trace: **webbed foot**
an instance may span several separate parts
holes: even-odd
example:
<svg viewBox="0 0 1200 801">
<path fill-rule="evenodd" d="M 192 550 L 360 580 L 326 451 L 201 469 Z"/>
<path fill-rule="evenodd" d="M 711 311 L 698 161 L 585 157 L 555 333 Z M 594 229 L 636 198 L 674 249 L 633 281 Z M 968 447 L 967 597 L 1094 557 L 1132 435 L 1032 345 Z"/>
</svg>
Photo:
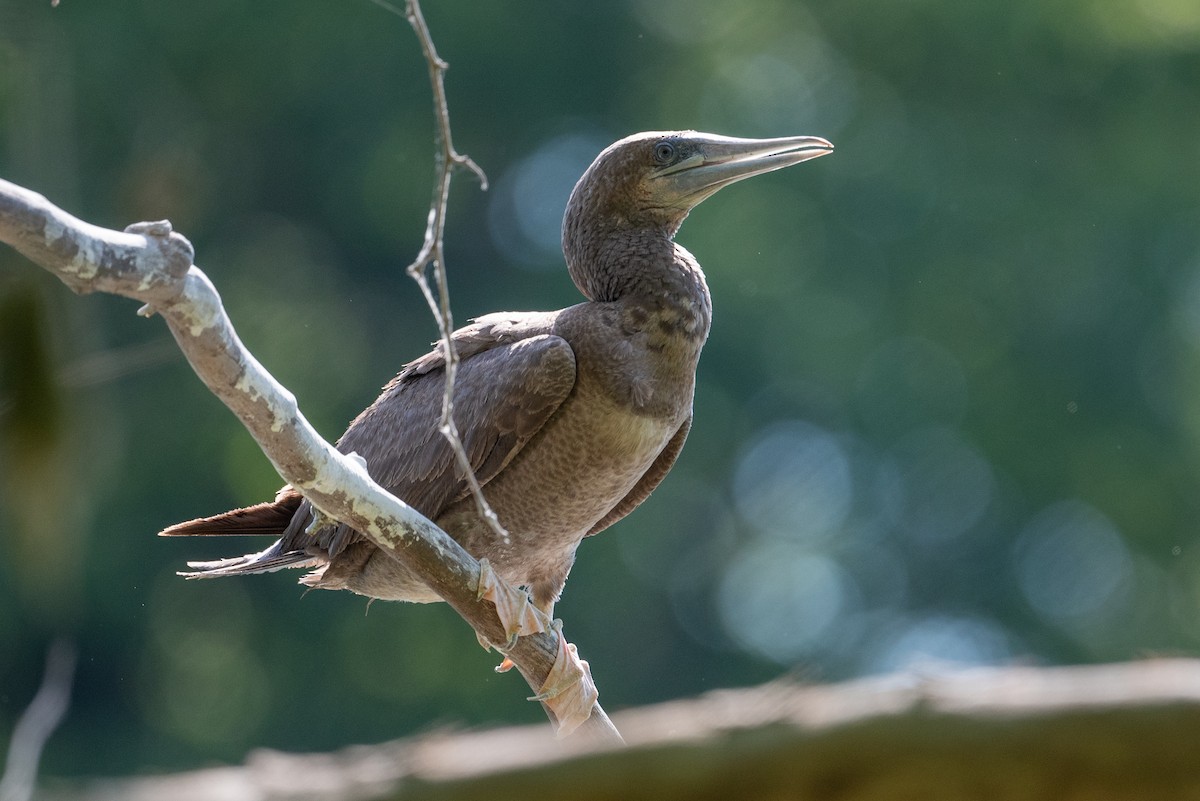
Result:
<svg viewBox="0 0 1200 801">
<path fill-rule="evenodd" d="M 496 607 L 497 615 L 504 627 L 507 640 L 504 644 L 494 644 L 477 635 L 482 646 L 486 649 L 494 647 L 502 651 L 512 648 L 518 637 L 545 631 L 550 627 L 550 618 L 532 603 L 528 593 L 507 583 L 495 573 L 488 560 L 480 559 L 480 573 L 476 597 L 491 601 Z M 506 658 L 496 670 L 503 672 L 512 668 L 512 662 Z"/>
<path fill-rule="evenodd" d="M 598 691 L 591 675 L 588 662 L 579 658 L 576 646 L 567 642 L 562 631 L 562 620 L 554 620 L 553 628 L 558 637 L 558 655 L 539 693 L 529 699 L 542 702 L 550 708 L 558 722 L 557 735 L 561 738 L 570 734 L 590 717 L 592 708 L 598 697 Z"/>
</svg>

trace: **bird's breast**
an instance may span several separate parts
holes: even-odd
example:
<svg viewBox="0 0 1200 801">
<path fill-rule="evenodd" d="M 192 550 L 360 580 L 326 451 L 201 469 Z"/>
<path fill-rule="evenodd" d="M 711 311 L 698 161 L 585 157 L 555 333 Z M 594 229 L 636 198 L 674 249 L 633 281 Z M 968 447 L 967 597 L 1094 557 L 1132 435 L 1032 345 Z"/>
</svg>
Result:
<svg viewBox="0 0 1200 801">
<path fill-rule="evenodd" d="M 466 497 L 450 505 L 436 521 L 476 557 L 487 557 L 505 580 L 526 585 L 544 581 L 561 586 L 580 540 L 633 490 L 690 414 L 697 359 L 702 342 L 675 331 L 665 332 L 657 315 L 640 303 L 582 303 L 557 315 L 553 331 L 570 345 L 576 359 L 575 387 L 546 423 L 484 488 L 484 494 L 511 537 L 502 542 L 478 516 L 473 499 Z"/>
<path fill-rule="evenodd" d="M 602 518 L 628 494 L 673 436 L 681 421 L 639 414 L 615 402 L 608 394 L 583 390 L 572 395 L 551 419 L 502 472 L 485 487 L 484 494 L 511 537 L 508 543 L 500 542 L 479 520 L 472 500 L 468 498 L 453 504 L 437 521 L 476 556 L 487 556 L 506 580 L 528 584 L 569 564 L 576 546 L 596 522 Z"/>
</svg>

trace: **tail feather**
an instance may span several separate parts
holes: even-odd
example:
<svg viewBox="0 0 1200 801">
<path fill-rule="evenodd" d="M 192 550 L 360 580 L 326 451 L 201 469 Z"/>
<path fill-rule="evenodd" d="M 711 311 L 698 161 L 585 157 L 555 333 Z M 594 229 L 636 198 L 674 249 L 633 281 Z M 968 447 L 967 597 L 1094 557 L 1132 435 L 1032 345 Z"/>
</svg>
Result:
<svg viewBox="0 0 1200 801">
<path fill-rule="evenodd" d="M 318 566 L 322 560 L 303 551 L 296 550 L 281 552 L 277 543 L 262 552 L 212 561 L 191 561 L 187 563 L 194 571 L 181 571 L 177 574 L 189 579 L 210 578 L 267 573 L 287 568 L 299 568 Z"/>
<path fill-rule="evenodd" d="M 304 498 L 289 487 L 281 491 L 274 501 L 234 510 L 211 516 L 175 524 L 161 531 L 159 536 L 229 536 L 252 535 L 281 536 L 292 520 Z"/>
<path fill-rule="evenodd" d="M 212 561 L 199 561 L 187 562 L 192 571 L 180 571 L 179 575 L 190 579 L 211 578 L 272 572 L 291 567 L 313 567 L 324 563 L 324 559 L 295 546 L 293 537 L 285 537 L 295 522 L 303 497 L 289 486 L 283 488 L 273 501 L 173 525 L 160 532 L 160 536 L 216 536 L 263 535 L 281 538 L 261 552 Z"/>
</svg>

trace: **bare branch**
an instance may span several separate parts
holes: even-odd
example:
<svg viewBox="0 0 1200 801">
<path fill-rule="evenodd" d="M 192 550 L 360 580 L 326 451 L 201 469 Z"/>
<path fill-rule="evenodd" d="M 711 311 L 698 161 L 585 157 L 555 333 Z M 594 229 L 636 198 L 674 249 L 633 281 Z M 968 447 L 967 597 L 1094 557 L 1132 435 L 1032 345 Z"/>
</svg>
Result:
<svg viewBox="0 0 1200 801">
<path fill-rule="evenodd" d="M 0 241 L 7 243 L 81 293 L 97 290 L 141 300 L 144 314 L 160 313 L 192 367 L 204 383 L 241 421 L 283 478 L 327 515 L 351 526 L 422 578 L 488 642 L 505 643 L 506 635 L 492 603 L 477 598 L 480 564 L 446 533 L 373 482 L 359 459 L 343 455 L 318 435 L 299 410 L 294 397 L 271 376 L 244 347 L 228 319 L 217 292 L 205 274 L 192 263 L 193 247 L 166 222 L 138 223 L 119 233 L 80 221 L 35 193 L 0 179 Z M 519 638 L 506 652 L 535 692 L 540 692 L 558 653 L 558 636 L 552 631 Z M 606 740 L 620 738 L 597 703 L 581 730 Z"/>
<path fill-rule="evenodd" d="M 135 224 L 121 234 L 81 222 L 28 191 L 0 180 L 0 238 L 56 274 L 76 292 L 100 290 L 144 300 L 143 314 L 161 313 L 196 373 L 248 428 L 282 477 L 309 499 L 318 510 L 355 528 L 422 578 L 474 627 L 482 642 L 494 644 L 516 665 L 541 701 L 556 658 L 569 652 L 560 630 L 543 631 L 512 641 L 496 614 L 495 593 L 481 596 L 480 565 L 435 525 L 375 485 L 360 462 L 343 456 L 321 439 L 302 416 L 293 397 L 264 370 L 238 340 L 214 288 L 192 263 L 192 246 L 166 222 Z M 500 538 L 509 538 L 483 496 L 453 418 L 453 391 L 458 361 L 452 339 L 453 325 L 446 278 L 443 241 L 448 194 L 453 170 L 464 166 L 476 174 L 486 190 L 486 177 L 476 163 L 453 148 L 443 78 L 447 65 L 437 54 L 417 1 L 408 0 L 404 14 L 419 38 L 429 69 L 437 124 L 438 168 L 423 247 L 408 272 L 417 282 L 437 322 L 446 359 L 441 430 L 471 488 L 479 512 Z M 575 721 L 591 706 L 591 717 L 582 727 L 603 740 L 621 740 L 602 709 L 584 694 Z M 436 300 L 425 273 L 431 265 L 437 286 Z M 399 14 L 387 0 L 374 0 L 378 5 Z M 543 704 L 552 721 L 562 722 Z"/>
<path fill-rule="evenodd" d="M 65 639 L 56 639 L 48 649 L 42 685 L 29 705 L 16 723 L 10 740 L 4 774 L 0 779 L 0 801 L 28 801 L 32 796 L 36 781 L 42 751 L 47 740 L 63 719 L 69 706 L 76 658 L 75 646 Z"/>
</svg>

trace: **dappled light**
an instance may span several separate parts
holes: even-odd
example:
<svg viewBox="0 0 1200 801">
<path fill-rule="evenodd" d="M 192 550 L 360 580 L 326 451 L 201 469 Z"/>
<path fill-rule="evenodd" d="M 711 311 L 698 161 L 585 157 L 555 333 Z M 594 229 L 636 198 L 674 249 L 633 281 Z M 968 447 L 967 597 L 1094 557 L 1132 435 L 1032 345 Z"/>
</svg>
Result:
<svg viewBox="0 0 1200 801">
<path fill-rule="evenodd" d="M 522 269 L 537 271 L 562 270 L 561 228 L 563 212 L 571 191 L 579 177 L 600 151 L 609 144 L 609 139 L 594 133 L 577 132 L 553 138 L 503 173 L 489 199 L 488 232 L 495 245 L 509 262 Z"/>
<path fill-rule="evenodd" d="M 981 520 L 993 501 L 994 483 L 991 468 L 987 461 L 951 430 L 935 428 L 915 431 L 902 438 L 885 456 L 882 464 L 884 491 L 897 533 L 919 546 L 934 548 L 947 545 L 951 541 L 966 534 Z"/>
<path fill-rule="evenodd" d="M 1024 597 L 1037 613 L 1069 631 L 1084 634 L 1112 619 L 1116 605 L 1129 603 L 1133 570 L 1132 560 L 1118 531 L 1107 518 L 1089 505 L 1076 501 L 1063 501 L 1048 508 L 1034 517 L 1021 533 L 1014 547 L 1017 579 Z"/>
<path fill-rule="evenodd" d="M 722 621 L 728 633 L 743 647 L 779 662 L 787 664 L 817 651 L 830 640 L 835 624 L 852 609 L 855 586 L 836 561 L 824 555 L 807 552 L 796 544 L 765 541 L 756 543 L 741 551 L 726 571 L 718 590 Z"/>
<path fill-rule="evenodd" d="M 752 440 L 738 462 L 733 481 L 732 494 L 742 519 L 759 531 L 775 537 L 820 543 L 836 534 L 850 512 L 853 492 L 849 459 L 833 436 L 813 426 L 798 421 L 777 423 Z"/>
<path fill-rule="evenodd" d="M 1014 654 L 1005 632 L 998 624 L 989 620 L 935 614 L 915 619 L 901 617 L 895 620 L 867 647 L 868 659 L 864 672 L 883 673 L 906 670 L 920 670 L 1002 664 L 1010 660 Z"/>
</svg>

